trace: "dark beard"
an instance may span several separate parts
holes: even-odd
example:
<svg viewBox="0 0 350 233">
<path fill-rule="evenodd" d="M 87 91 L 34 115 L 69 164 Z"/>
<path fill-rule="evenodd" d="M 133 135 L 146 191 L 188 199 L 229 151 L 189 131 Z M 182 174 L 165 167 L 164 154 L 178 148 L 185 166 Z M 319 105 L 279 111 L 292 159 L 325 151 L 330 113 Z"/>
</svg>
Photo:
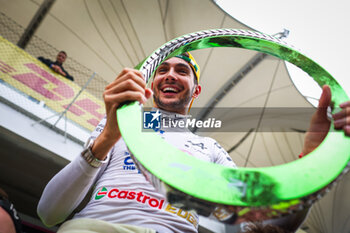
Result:
<svg viewBox="0 0 350 233">
<path fill-rule="evenodd" d="M 153 95 L 154 101 L 158 107 L 167 111 L 174 109 L 175 110 L 181 110 L 185 108 L 191 100 L 192 98 L 193 91 L 188 90 L 185 94 L 184 98 L 180 99 L 177 101 L 170 104 L 167 104 L 161 101 L 158 95 Z"/>
</svg>

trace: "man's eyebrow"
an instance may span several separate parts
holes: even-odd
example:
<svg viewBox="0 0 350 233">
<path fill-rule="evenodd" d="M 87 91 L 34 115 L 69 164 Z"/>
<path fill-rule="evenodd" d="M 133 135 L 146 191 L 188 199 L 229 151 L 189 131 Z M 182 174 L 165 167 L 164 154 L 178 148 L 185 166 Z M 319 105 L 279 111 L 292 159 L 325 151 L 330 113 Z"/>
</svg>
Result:
<svg viewBox="0 0 350 233">
<path fill-rule="evenodd" d="M 178 63 L 177 65 L 176 63 L 176 67 L 180 67 L 187 68 L 189 70 L 191 70 L 190 66 L 186 64 L 182 63 Z"/>
<path fill-rule="evenodd" d="M 180 68 L 185 68 L 189 70 L 191 70 L 190 66 L 186 64 L 182 63 L 178 63 L 174 66 Z M 159 65 L 157 69 L 162 66 L 169 66 L 171 65 L 167 62 L 163 62 L 163 63 Z"/>
<path fill-rule="evenodd" d="M 160 66 L 165 65 L 169 65 L 169 63 L 168 62 L 164 62 L 159 65 Z"/>
</svg>

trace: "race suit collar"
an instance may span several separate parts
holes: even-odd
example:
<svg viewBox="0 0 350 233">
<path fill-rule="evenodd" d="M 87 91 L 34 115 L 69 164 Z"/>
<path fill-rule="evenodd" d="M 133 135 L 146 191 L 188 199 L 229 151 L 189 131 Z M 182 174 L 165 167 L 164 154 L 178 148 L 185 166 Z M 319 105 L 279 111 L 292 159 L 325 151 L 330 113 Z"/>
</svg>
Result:
<svg viewBox="0 0 350 233">
<path fill-rule="evenodd" d="M 184 127 L 180 127 L 180 124 L 176 124 L 178 123 L 176 122 L 183 121 L 185 122 L 189 117 L 190 119 L 190 115 L 185 115 L 177 113 L 167 111 L 153 107 L 152 110 L 152 111 L 156 111 L 158 110 L 161 114 L 161 120 L 163 124 L 161 126 L 161 130 L 168 132 L 189 132 L 190 134 L 190 130 L 188 128 Z"/>
</svg>

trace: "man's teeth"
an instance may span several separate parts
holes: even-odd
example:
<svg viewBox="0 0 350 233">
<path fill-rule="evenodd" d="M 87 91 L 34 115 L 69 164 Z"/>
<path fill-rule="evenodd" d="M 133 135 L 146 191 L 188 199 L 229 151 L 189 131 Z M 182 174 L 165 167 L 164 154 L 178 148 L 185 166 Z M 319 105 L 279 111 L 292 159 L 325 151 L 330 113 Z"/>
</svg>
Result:
<svg viewBox="0 0 350 233">
<path fill-rule="evenodd" d="M 173 92 L 177 93 L 177 90 L 175 88 L 169 87 L 167 87 L 163 89 L 163 92 Z"/>
</svg>

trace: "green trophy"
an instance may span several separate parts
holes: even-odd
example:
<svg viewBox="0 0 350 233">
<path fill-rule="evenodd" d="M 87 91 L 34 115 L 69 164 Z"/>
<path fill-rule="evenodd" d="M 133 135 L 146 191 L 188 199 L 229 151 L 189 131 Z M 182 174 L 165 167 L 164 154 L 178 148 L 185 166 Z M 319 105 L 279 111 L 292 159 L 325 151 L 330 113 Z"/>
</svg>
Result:
<svg viewBox="0 0 350 233">
<path fill-rule="evenodd" d="M 134 102 L 125 105 L 117 110 L 120 131 L 135 162 L 146 178 L 154 185 L 157 190 L 165 195 L 171 204 L 184 209 L 195 209 L 199 214 L 207 216 L 218 211 L 222 213 L 214 215 L 221 221 L 225 222 L 233 216 L 240 217 L 248 212 L 263 211 L 267 218 L 275 218 L 309 206 L 329 190 L 343 174 L 349 170 L 350 146 L 350 138 L 345 136 L 344 132 L 335 130 L 331 128 L 322 144 L 306 157 L 286 164 L 271 167 L 255 168 L 232 168 L 206 162 L 197 159 L 190 156 L 167 143 L 156 133 L 143 132 L 142 128 L 141 107 L 138 103 Z M 193 50 L 216 47 L 235 47 L 254 50 L 278 57 L 295 65 L 307 73 L 321 86 L 326 84 L 330 86 L 332 93 L 333 110 L 349 99 L 345 92 L 335 79 L 319 65 L 287 44 L 283 41 L 268 35 L 250 31 L 233 29 L 213 29 L 188 34 L 170 41 L 159 48 L 141 63 L 137 67 L 143 74 L 147 82 L 161 63 L 168 58 Z M 232 220 L 229 224 L 235 224 Z"/>
</svg>

